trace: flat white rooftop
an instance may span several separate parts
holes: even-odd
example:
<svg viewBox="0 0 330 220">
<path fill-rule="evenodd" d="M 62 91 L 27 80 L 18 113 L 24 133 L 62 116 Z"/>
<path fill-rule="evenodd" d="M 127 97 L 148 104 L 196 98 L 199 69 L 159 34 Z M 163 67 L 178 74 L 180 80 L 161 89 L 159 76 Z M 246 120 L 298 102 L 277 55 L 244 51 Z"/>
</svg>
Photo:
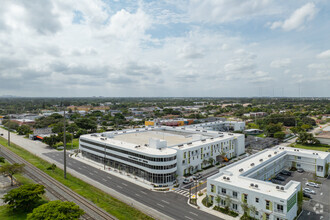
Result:
<svg viewBox="0 0 330 220">
<path fill-rule="evenodd" d="M 152 131 L 139 132 L 131 133 L 127 133 L 115 136 L 114 137 L 115 140 L 119 140 L 124 142 L 131 143 L 137 145 L 142 145 L 149 144 L 149 139 L 154 138 L 167 141 L 167 146 L 178 145 L 184 143 L 193 141 L 193 140 L 192 136 L 179 134 L 181 133 L 168 132 L 165 130 L 156 130 Z"/>
</svg>

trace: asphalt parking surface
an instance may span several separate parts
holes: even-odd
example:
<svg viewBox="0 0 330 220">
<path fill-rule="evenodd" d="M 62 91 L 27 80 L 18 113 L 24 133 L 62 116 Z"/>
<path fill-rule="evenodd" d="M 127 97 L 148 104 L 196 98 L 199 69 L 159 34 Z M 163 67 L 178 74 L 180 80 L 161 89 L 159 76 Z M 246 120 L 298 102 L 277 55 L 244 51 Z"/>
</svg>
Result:
<svg viewBox="0 0 330 220">
<path fill-rule="evenodd" d="M 330 219 L 330 179 L 317 177 L 315 178 L 313 173 L 306 172 L 300 173 L 293 171 L 291 176 L 287 176 L 279 174 L 285 178 L 285 181 L 282 181 L 283 185 L 284 185 L 290 181 L 294 180 L 302 183 L 302 188 L 308 188 L 313 190 L 317 193 L 315 195 L 311 194 L 312 199 L 306 200 L 303 201 L 303 211 L 298 220 L 315 220 Z M 307 180 L 315 180 L 322 183 L 319 184 L 320 188 L 310 187 L 312 186 L 306 186 Z"/>
</svg>

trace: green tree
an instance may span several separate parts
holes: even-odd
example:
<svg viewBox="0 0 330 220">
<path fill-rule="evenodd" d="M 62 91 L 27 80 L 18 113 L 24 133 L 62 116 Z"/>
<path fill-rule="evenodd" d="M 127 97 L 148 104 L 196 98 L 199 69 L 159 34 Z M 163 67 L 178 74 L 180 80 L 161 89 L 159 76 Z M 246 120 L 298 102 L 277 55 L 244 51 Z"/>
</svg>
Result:
<svg viewBox="0 0 330 220">
<path fill-rule="evenodd" d="M 252 214 L 253 214 L 253 217 L 254 219 L 257 211 L 257 208 L 255 206 L 251 205 L 249 208 Z"/>
<path fill-rule="evenodd" d="M 212 165 L 213 165 L 214 160 L 211 156 L 208 160 L 208 163 Z"/>
<path fill-rule="evenodd" d="M 232 202 L 231 198 L 227 195 L 225 199 L 225 209 L 228 211 L 230 207 L 230 206 L 232 203 Z"/>
<path fill-rule="evenodd" d="M 313 145 L 320 144 L 320 141 L 316 139 L 312 133 L 300 132 L 298 135 L 298 137 L 296 141 L 297 143 L 302 144 L 309 144 Z"/>
<path fill-rule="evenodd" d="M 41 199 L 41 194 L 42 196 L 45 192 L 45 188 L 43 185 L 35 184 L 25 184 L 18 188 L 14 189 L 10 191 L 3 197 L 3 201 L 8 204 L 9 208 L 15 211 L 29 212 L 30 211 L 35 207 L 37 206 Z"/>
<path fill-rule="evenodd" d="M 267 125 L 265 129 L 265 133 L 266 133 L 268 137 L 274 137 L 274 134 L 277 132 L 282 131 L 282 124 L 280 123 L 276 124 L 270 123 L 272 124 Z"/>
<path fill-rule="evenodd" d="M 5 127 L 9 129 L 16 130 L 19 128 L 19 125 L 16 123 L 12 121 L 8 121 L 5 123 L 3 123 Z"/>
<path fill-rule="evenodd" d="M 49 136 L 51 137 L 44 137 L 43 141 L 41 142 L 43 142 L 51 147 L 55 147 L 53 146 L 61 140 L 57 137 L 59 136 L 53 135 Z"/>
<path fill-rule="evenodd" d="M 274 134 L 274 138 L 283 139 L 284 139 L 285 135 L 285 133 L 281 131 L 279 131 Z"/>
<path fill-rule="evenodd" d="M 6 164 L 0 167 L 0 173 L 1 173 L 10 177 L 11 181 L 11 186 L 13 186 L 13 175 L 19 173 L 23 172 L 23 167 L 26 165 L 22 164 L 15 163 L 13 164 Z"/>
<path fill-rule="evenodd" d="M 5 158 L 4 157 L 0 157 L 0 163 L 5 163 Z"/>
<path fill-rule="evenodd" d="M 64 202 L 57 200 L 56 201 L 52 201 L 42 205 L 34 209 L 32 213 L 28 214 L 27 219 L 28 220 L 43 220 L 47 219 L 56 220 L 75 220 L 80 218 L 84 213 L 84 211 L 80 209 L 78 205 L 77 206 L 74 202 L 70 202 L 66 201 Z"/>
<path fill-rule="evenodd" d="M 303 124 L 302 126 L 301 124 L 301 129 L 305 131 L 306 131 L 312 128 L 312 126 L 308 124 Z"/>
<path fill-rule="evenodd" d="M 244 201 L 241 205 L 242 209 L 243 209 L 244 215 L 248 215 L 249 209 L 250 209 L 247 203 L 245 202 Z"/>
<path fill-rule="evenodd" d="M 47 170 L 52 170 L 53 173 L 54 171 L 55 170 L 57 166 L 53 163 L 52 165 L 47 168 Z"/>
<path fill-rule="evenodd" d="M 17 131 L 19 135 L 26 135 L 31 133 L 32 132 L 29 126 L 27 125 L 20 125 L 22 126 L 18 127 Z"/>
</svg>

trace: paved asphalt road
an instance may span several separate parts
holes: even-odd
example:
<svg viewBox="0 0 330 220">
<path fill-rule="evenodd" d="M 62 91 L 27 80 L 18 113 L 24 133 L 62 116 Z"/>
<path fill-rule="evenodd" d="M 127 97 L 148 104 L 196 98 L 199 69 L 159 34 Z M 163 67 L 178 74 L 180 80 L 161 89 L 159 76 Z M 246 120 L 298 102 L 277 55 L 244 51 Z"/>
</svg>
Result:
<svg viewBox="0 0 330 220">
<path fill-rule="evenodd" d="M 81 162 L 68 157 L 67 160 L 67 166 L 72 169 L 98 182 L 140 202 L 165 214 L 166 215 L 175 219 L 196 220 L 219 220 L 220 218 L 202 211 L 196 209 L 192 207 L 187 204 L 187 198 L 179 194 L 172 192 L 154 192 L 149 190 L 110 174 Z M 63 152 L 52 152 L 50 153 L 44 153 L 44 155 L 63 164 Z"/>
</svg>

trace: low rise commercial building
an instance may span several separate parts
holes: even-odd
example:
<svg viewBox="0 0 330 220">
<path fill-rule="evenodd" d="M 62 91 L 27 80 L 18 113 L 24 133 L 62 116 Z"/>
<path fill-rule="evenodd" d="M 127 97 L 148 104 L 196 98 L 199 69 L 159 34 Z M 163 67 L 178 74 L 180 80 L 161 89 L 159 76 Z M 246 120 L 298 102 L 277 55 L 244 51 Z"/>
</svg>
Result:
<svg viewBox="0 0 330 220">
<path fill-rule="evenodd" d="M 151 127 L 119 131 L 106 132 L 99 134 L 87 134 L 80 137 L 79 147 L 82 155 L 83 156 L 110 167 L 125 171 L 144 179 L 152 184 L 163 185 L 171 185 L 176 181 L 176 177 L 194 173 L 221 160 L 222 157 L 231 158 L 245 153 L 244 141 L 244 135 L 218 132 L 184 127 L 171 127 L 159 126 L 157 127 Z"/>
<path fill-rule="evenodd" d="M 258 219 L 291 220 L 297 216 L 298 204 L 298 193 L 301 189 L 301 183 L 296 181 L 291 181 L 283 186 L 267 181 L 271 178 L 275 176 L 284 169 L 288 169 L 292 167 L 301 168 L 314 173 L 319 176 L 325 176 L 328 172 L 328 167 L 327 165 L 330 161 L 330 154 L 326 152 L 322 152 L 298 149 L 280 146 L 262 151 L 228 166 L 221 168 L 219 173 L 207 179 L 207 192 L 210 198 L 214 203 L 217 196 L 221 198 L 220 204 L 224 206 L 229 197 L 231 202 L 230 209 L 240 213 L 245 213 L 243 208 L 245 203 L 251 207 L 256 207 L 252 214 L 250 210 L 250 215 Z"/>
</svg>

